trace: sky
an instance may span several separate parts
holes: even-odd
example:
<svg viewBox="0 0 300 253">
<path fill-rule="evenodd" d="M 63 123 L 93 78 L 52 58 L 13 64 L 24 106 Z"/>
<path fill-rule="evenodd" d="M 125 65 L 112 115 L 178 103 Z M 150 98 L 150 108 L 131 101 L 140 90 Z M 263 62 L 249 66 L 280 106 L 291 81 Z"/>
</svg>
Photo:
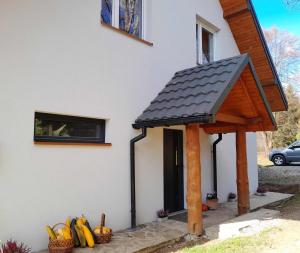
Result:
<svg viewBox="0 0 300 253">
<path fill-rule="evenodd" d="M 260 23 L 263 28 L 269 28 L 272 26 L 276 26 L 282 29 L 285 29 L 295 35 L 300 36 L 300 8 L 294 10 L 289 8 L 284 4 L 283 0 L 252 0 L 254 6 Z"/>
</svg>

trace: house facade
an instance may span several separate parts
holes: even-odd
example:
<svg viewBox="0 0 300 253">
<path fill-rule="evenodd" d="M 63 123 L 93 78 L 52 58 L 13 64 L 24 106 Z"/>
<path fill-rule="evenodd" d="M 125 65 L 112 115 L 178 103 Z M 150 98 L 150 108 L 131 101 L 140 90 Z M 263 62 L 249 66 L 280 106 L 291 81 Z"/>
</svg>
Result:
<svg viewBox="0 0 300 253">
<path fill-rule="evenodd" d="M 11 238 L 25 242 L 36 250 L 46 248 L 48 239 L 44 230 L 45 224 L 54 224 L 71 216 L 86 215 L 94 226 L 99 222 L 101 211 L 107 214 L 107 225 L 116 230 L 130 227 L 131 205 L 130 140 L 140 134 L 140 130 L 135 130 L 132 126 L 136 119 L 170 80 L 177 71 L 239 55 L 243 53 L 229 21 L 223 18 L 225 9 L 218 0 L 150 0 L 130 1 L 116 0 L 108 1 L 92 0 L 88 1 L 70 0 L 35 1 L 1 0 L 0 5 L 0 92 L 0 101 L 2 120 L 0 142 L 0 228 L 1 241 Z M 135 194 L 137 225 L 155 220 L 157 210 L 164 208 L 176 211 L 186 208 L 187 169 L 185 153 L 185 128 L 181 126 L 165 126 L 147 129 L 147 137 L 135 144 Z M 224 202 L 230 192 L 236 192 L 236 170 L 235 135 L 228 132 L 217 146 L 217 184 L 219 201 Z M 202 200 L 214 190 L 212 145 L 218 137 L 201 130 Z M 247 133 L 247 148 L 249 187 L 250 193 L 254 193 L 258 185 L 256 158 L 256 133 Z M 180 170 L 176 176 L 166 168 L 170 154 L 168 150 L 176 146 L 176 164 Z M 182 187 L 169 191 L 174 182 Z"/>
</svg>

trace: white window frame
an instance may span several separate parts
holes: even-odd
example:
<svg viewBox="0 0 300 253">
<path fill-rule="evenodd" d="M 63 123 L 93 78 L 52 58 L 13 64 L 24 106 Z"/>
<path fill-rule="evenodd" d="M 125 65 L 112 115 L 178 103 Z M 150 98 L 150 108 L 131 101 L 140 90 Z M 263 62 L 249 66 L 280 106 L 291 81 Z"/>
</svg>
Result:
<svg viewBox="0 0 300 253">
<path fill-rule="evenodd" d="M 119 29 L 119 12 L 120 0 L 112 0 L 112 26 Z M 146 19 L 147 21 L 146 14 L 146 0 L 141 0 L 142 2 L 142 26 L 141 39 L 145 39 Z"/>
<path fill-rule="evenodd" d="M 211 61 L 215 61 L 216 59 L 216 45 L 217 47 L 216 35 L 217 33 L 220 29 L 215 26 L 202 18 L 197 16 L 197 20 L 196 24 L 198 25 L 198 47 L 196 50 L 197 53 L 198 51 L 197 60 L 197 64 L 203 64 L 203 59 L 202 40 L 202 30 L 203 28 L 212 34 L 213 39 L 212 46 L 213 46 L 212 51 L 213 56 Z"/>
</svg>

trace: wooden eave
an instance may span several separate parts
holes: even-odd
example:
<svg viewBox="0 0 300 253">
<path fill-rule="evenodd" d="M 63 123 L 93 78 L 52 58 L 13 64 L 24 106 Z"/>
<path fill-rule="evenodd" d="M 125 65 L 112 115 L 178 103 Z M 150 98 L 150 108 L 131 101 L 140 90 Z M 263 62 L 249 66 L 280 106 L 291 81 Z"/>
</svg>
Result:
<svg viewBox="0 0 300 253">
<path fill-rule="evenodd" d="M 240 77 L 225 99 L 215 116 L 215 123 L 211 124 L 200 124 L 200 127 L 204 129 L 208 134 L 225 133 L 233 133 L 242 130 L 246 132 L 268 131 L 272 131 L 276 130 L 276 124 L 268 106 L 269 106 L 264 99 L 264 95 L 260 90 L 255 75 L 252 70 L 251 65 L 247 65 Z"/>
<path fill-rule="evenodd" d="M 269 51 L 261 28 L 250 0 L 220 0 L 224 13 L 224 17 L 228 23 L 241 53 L 247 53 L 250 55 L 256 71 L 264 90 L 272 111 L 274 112 L 287 110 L 287 101 L 281 84 Z"/>
</svg>

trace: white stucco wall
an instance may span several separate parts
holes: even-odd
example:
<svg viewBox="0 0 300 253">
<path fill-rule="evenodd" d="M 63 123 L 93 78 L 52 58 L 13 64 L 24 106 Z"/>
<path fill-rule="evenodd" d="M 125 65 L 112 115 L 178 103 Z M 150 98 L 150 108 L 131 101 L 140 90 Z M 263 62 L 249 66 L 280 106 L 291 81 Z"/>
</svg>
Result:
<svg viewBox="0 0 300 253">
<path fill-rule="evenodd" d="M 154 46 L 150 47 L 107 29 L 99 24 L 100 0 L 49 0 L 45 1 L 31 0 L 0 0 L 0 109 L 1 113 L 0 138 L 0 240 L 12 238 L 25 242 L 35 250 L 47 247 L 47 236 L 44 229 L 45 225 L 64 221 L 67 216 L 86 215 L 94 226 L 99 220 L 100 211 L 107 213 L 107 224 L 115 230 L 130 227 L 130 193 L 129 140 L 140 132 L 132 130 L 131 124 L 172 76 L 175 71 L 194 66 L 196 62 L 195 25 L 197 14 L 220 28 L 216 40 L 216 60 L 239 54 L 238 50 L 228 26 L 222 17 L 222 10 L 218 0 L 158 0 L 147 0 L 147 39 L 153 42 Z M 107 142 L 112 142 L 112 147 L 98 147 L 33 145 L 34 111 L 42 111 L 107 119 Z M 163 207 L 162 129 L 150 129 L 146 139 L 137 144 L 137 218 L 139 223 L 153 220 L 158 209 Z M 222 143 L 218 154 L 219 168 L 219 187 L 224 201 L 229 191 L 234 191 L 235 184 L 234 173 L 235 169 L 234 146 L 233 138 L 228 135 Z M 202 176 L 203 196 L 212 190 L 212 180 L 210 148 L 211 138 L 201 132 L 203 178 Z M 255 161 L 255 143 L 253 135 L 248 145 L 249 154 L 251 187 L 255 188 L 257 180 Z"/>
<path fill-rule="evenodd" d="M 224 134 L 222 142 L 218 143 L 217 152 L 218 176 L 218 196 L 221 202 L 226 201 L 230 192 L 237 193 L 236 184 L 236 157 L 235 134 Z M 258 186 L 257 156 L 256 147 L 256 134 L 252 133 L 247 133 L 247 148 L 248 170 L 249 186 L 249 190 L 251 194 L 255 193 Z M 214 141 L 216 138 L 214 136 Z"/>
</svg>

